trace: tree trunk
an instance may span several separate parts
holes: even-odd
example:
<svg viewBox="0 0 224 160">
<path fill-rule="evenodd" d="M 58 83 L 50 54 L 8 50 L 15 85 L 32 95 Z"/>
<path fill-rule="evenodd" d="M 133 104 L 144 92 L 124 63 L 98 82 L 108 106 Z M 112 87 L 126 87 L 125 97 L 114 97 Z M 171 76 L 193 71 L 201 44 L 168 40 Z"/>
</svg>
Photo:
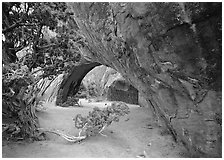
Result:
<svg viewBox="0 0 224 160">
<path fill-rule="evenodd" d="M 11 96 L 6 93 L 4 93 L 2 101 L 3 116 L 2 120 L 7 124 L 5 125 L 10 125 L 14 127 L 15 127 L 12 134 L 12 129 L 6 130 L 5 136 L 2 136 L 5 138 L 20 139 L 25 139 L 30 138 L 36 140 L 40 139 L 38 130 L 39 126 L 39 122 L 37 117 L 35 113 L 36 105 L 38 102 L 37 95 L 37 91 L 34 85 L 30 87 L 29 93 L 26 94 L 25 92 L 27 88 L 27 85 L 24 85 L 19 88 L 20 89 L 18 93 L 16 92 L 15 91 L 15 95 Z M 15 86 L 13 89 L 16 90 Z M 23 80 L 19 80 L 20 82 Z M 15 85 L 10 86 L 11 87 Z"/>
<path fill-rule="evenodd" d="M 81 53 L 95 62 L 107 65 L 115 69 L 119 72 L 143 95 L 149 106 L 155 114 L 163 120 L 175 139 L 183 142 L 193 155 L 207 157 L 221 157 L 221 125 L 217 119 L 221 119 L 221 102 L 218 96 L 217 87 L 212 91 L 216 85 L 220 87 L 221 53 L 221 3 L 67 3 L 71 10 L 74 14 L 74 18 L 79 27 L 79 31 L 83 36 L 87 42 L 83 48 L 80 48 Z"/>
</svg>

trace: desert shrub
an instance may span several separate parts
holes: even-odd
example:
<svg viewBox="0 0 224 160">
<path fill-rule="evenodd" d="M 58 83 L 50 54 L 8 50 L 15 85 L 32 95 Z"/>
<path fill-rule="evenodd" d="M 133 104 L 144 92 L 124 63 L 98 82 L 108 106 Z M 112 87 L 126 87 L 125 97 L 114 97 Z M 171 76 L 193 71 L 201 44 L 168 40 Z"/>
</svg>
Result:
<svg viewBox="0 0 224 160">
<path fill-rule="evenodd" d="M 100 91 L 100 87 L 94 82 L 91 82 L 87 87 L 87 91 L 89 96 L 92 97 L 97 97 L 98 96 Z"/>
<path fill-rule="evenodd" d="M 82 117 L 82 115 L 81 114 L 77 114 L 75 118 L 73 119 L 75 123 L 75 127 L 82 130 L 81 131 L 80 134 L 83 133 L 84 133 L 85 136 L 92 136 L 102 132 L 103 131 L 105 127 L 109 126 L 112 122 L 118 122 L 120 117 L 126 115 L 130 112 L 129 109 L 129 108 L 125 103 L 121 102 L 114 102 L 109 106 L 103 109 L 102 110 L 97 107 L 93 108 L 93 111 L 89 112 L 89 115 L 86 117 Z"/>
<path fill-rule="evenodd" d="M 93 108 L 93 111 L 89 112 L 88 116 L 84 117 L 81 114 L 77 114 L 75 118 L 73 118 L 74 124 L 75 122 L 75 127 L 80 130 L 79 134 L 78 136 L 74 136 L 65 134 L 58 130 L 50 130 L 42 129 L 41 128 L 42 132 L 47 132 L 55 134 L 60 136 L 67 140 L 67 141 L 75 143 L 84 140 L 88 137 L 93 136 L 99 134 L 103 135 L 102 132 L 105 128 L 109 126 L 112 122 L 118 122 L 121 116 L 127 115 L 130 111 L 129 112 L 129 108 L 125 103 L 121 102 L 116 102 L 114 103 L 113 103 L 109 106 L 103 109 L 102 110 L 97 107 Z"/>
</svg>

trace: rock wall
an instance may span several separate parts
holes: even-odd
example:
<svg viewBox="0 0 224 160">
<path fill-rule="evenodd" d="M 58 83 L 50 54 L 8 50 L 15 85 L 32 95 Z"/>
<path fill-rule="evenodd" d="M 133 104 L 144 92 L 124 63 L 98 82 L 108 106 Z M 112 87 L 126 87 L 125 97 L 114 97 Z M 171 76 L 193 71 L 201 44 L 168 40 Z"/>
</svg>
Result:
<svg viewBox="0 0 224 160">
<path fill-rule="evenodd" d="M 39 100 L 40 101 L 42 101 L 54 103 L 56 102 L 57 94 L 61 83 L 63 79 L 63 74 L 61 74 L 51 80 L 47 79 L 49 78 L 40 79 L 40 80 L 37 84 L 37 88 L 40 90 L 38 94 Z"/>
<path fill-rule="evenodd" d="M 144 107 L 149 108 L 148 104 L 149 106 L 149 104 L 142 94 L 141 93 L 140 91 L 138 94 L 138 103 L 140 107 Z"/>
<path fill-rule="evenodd" d="M 156 118 L 163 120 L 175 140 L 181 141 L 189 150 L 192 156 L 205 157 L 221 157 L 221 126 L 220 122 L 221 104 L 221 69 L 222 64 L 221 59 L 222 55 L 221 48 L 221 27 L 222 3 L 67 3 L 74 15 L 74 19 L 79 27 L 79 31 L 85 39 L 86 43 L 80 50 L 84 56 L 92 60 L 113 68 L 119 72 L 127 81 L 137 89 L 144 98 Z"/>
<path fill-rule="evenodd" d="M 107 100 L 112 101 L 122 101 L 131 104 L 138 104 L 138 90 L 133 87 L 134 86 L 128 85 L 127 86 L 127 82 L 117 80 L 119 81 L 114 81 L 114 83 L 108 88 L 106 96 Z"/>
</svg>

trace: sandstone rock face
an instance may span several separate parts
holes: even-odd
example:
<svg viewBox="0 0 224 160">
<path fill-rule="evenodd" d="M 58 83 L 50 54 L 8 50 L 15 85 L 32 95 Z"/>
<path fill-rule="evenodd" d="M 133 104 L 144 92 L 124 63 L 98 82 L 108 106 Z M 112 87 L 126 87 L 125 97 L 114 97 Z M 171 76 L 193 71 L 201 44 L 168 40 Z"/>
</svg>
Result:
<svg viewBox="0 0 224 160">
<path fill-rule="evenodd" d="M 165 123 L 175 139 L 179 140 L 185 144 L 185 145 L 194 156 L 207 157 L 221 157 L 221 125 L 220 121 L 221 105 L 220 97 L 221 87 L 221 70 L 222 63 L 221 59 L 222 55 L 221 50 L 221 15 L 222 7 L 221 3 L 68 3 L 68 5 L 74 13 L 74 19 L 79 27 L 79 31 L 85 39 L 86 43 L 80 50 L 84 56 L 92 60 L 113 68 L 117 71 L 132 85 L 138 90 L 156 117 L 160 117 Z"/>
<path fill-rule="evenodd" d="M 82 82 L 84 86 L 87 90 L 91 88 L 94 90 L 94 95 L 97 96 L 101 96 L 103 88 L 101 84 L 102 78 L 104 75 L 107 68 L 106 66 L 100 65 L 102 66 L 98 66 L 93 69 L 87 73 L 85 77 L 83 78 Z"/>
<path fill-rule="evenodd" d="M 91 88 L 95 94 L 94 96 L 103 98 L 103 99 L 111 101 L 121 101 L 132 104 L 138 104 L 138 91 L 125 80 L 120 73 L 113 69 L 102 65 L 103 66 L 98 66 L 93 69 L 84 77 L 83 81 L 82 81 L 86 89 Z"/>
<path fill-rule="evenodd" d="M 125 81 L 117 80 L 115 81 L 114 81 L 112 85 L 108 88 L 106 95 L 107 100 L 112 101 L 122 101 L 131 104 L 138 104 L 138 90 L 133 87 L 134 86 L 128 85 L 126 84 L 129 84 Z"/>
<path fill-rule="evenodd" d="M 47 78 L 41 79 L 37 84 L 37 88 L 41 89 L 40 90 L 38 94 L 39 100 L 42 101 L 54 103 L 56 102 L 57 94 L 61 83 L 63 79 L 63 74 L 61 74 L 59 75 L 51 80 L 50 80 Z"/>
<path fill-rule="evenodd" d="M 101 82 L 103 89 L 102 96 L 104 96 L 107 100 L 112 101 L 121 101 L 132 104 L 138 104 L 138 91 L 128 82 L 123 78 L 121 74 L 114 70 L 114 69 L 107 67 L 107 69 L 101 81 Z"/>
<path fill-rule="evenodd" d="M 142 94 L 141 93 L 140 91 L 138 94 L 138 103 L 140 107 L 148 107 L 149 108 L 148 104 L 149 106 L 149 104 Z"/>
</svg>

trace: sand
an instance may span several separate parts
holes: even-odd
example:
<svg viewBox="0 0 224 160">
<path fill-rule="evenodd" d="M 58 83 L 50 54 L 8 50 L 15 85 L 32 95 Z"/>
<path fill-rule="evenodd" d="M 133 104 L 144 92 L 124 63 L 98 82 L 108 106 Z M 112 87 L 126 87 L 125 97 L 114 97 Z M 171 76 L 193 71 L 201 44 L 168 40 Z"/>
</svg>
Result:
<svg viewBox="0 0 224 160">
<path fill-rule="evenodd" d="M 129 115 L 122 117 L 119 122 L 114 122 L 102 132 L 105 136 L 99 135 L 89 138 L 79 143 L 71 143 L 56 135 L 55 134 L 47 133 L 47 139 L 44 141 L 37 141 L 30 143 L 22 141 L 20 142 L 9 142 L 3 141 L 2 152 L 3 158 L 134 158 L 144 156 L 147 158 L 180 158 L 187 157 L 187 150 L 180 144 L 175 143 L 164 127 L 158 127 L 153 120 L 149 109 L 140 107 L 137 105 L 129 105 L 130 111 Z M 78 135 L 78 131 L 75 127 L 72 119 L 77 114 L 87 115 L 89 111 L 91 111 L 94 106 L 105 107 L 111 103 L 109 102 L 88 102 L 82 99 L 80 104 L 84 107 L 72 107 L 64 108 L 48 103 L 45 104 L 45 109 L 37 113 L 40 123 L 40 127 L 48 129 L 55 129 L 63 131 L 65 133 L 73 135 Z"/>
</svg>

